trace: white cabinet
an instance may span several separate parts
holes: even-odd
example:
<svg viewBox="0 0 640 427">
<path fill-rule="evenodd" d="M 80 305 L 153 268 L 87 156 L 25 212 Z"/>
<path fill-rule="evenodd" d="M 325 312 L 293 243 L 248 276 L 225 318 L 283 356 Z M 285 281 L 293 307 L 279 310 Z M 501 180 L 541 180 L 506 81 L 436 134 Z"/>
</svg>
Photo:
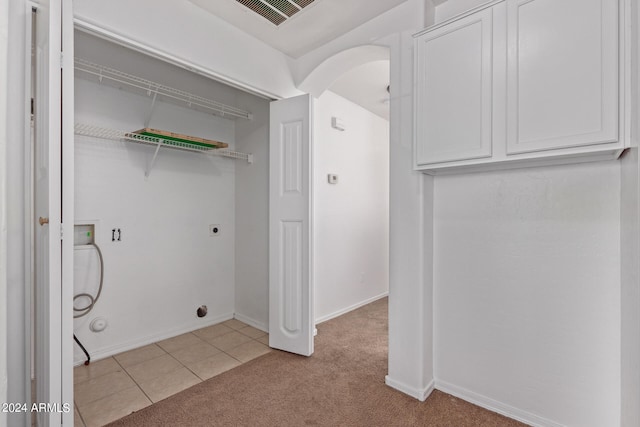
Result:
<svg viewBox="0 0 640 427">
<path fill-rule="evenodd" d="M 418 39 L 417 47 L 417 66 L 420 71 L 417 75 L 417 132 L 424 137 L 416 148 L 417 164 L 422 165 L 455 160 L 491 157 L 492 55 L 492 9 L 487 9 L 478 13 L 459 20 L 433 31 Z"/>
<path fill-rule="evenodd" d="M 627 145 L 623 110 L 625 54 L 625 32 L 621 30 L 619 0 L 505 0 L 493 2 L 415 35 L 415 127 L 414 168 L 430 173 L 507 168 L 617 158 Z"/>
<path fill-rule="evenodd" d="M 508 133 L 507 146 L 509 154 L 594 144 L 616 142 L 618 138 L 618 49 L 617 0 L 517 0 L 508 2 Z"/>
</svg>

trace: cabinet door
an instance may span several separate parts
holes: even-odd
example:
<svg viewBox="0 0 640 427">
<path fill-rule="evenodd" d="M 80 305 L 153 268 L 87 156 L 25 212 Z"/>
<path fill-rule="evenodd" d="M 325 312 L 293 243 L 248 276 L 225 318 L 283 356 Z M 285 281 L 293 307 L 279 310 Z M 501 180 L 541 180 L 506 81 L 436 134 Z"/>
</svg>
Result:
<svg viewBox="0 0 640 427">
<path fill-rule="evenodd" d="M 444 162 L 479 158 L 491 156 L 492 113 L 492 9 L 487 9 L 420 35 L 416 40 L 416 133 L 415 156 L 417 166 Z"/>
<path fill-rule="evenodd" d="M 512 154 L 613 142 L 618 141 L 618 0 L 508 0 L 508 72 L 507 153 Z"/>
</svg>

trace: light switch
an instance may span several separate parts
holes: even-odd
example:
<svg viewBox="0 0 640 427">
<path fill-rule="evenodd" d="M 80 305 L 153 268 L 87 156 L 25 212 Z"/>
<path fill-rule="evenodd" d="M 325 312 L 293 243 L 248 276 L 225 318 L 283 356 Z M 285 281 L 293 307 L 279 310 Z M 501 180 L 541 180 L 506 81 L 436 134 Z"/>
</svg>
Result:
<svg viewBox="0 0 640 427">
<path fill-rule="evenodd" d="M 338 175 L 336 174 L 328 174 L 328 183 L 331 184 L 337 184 L 338 182 Z"/>
</svg>

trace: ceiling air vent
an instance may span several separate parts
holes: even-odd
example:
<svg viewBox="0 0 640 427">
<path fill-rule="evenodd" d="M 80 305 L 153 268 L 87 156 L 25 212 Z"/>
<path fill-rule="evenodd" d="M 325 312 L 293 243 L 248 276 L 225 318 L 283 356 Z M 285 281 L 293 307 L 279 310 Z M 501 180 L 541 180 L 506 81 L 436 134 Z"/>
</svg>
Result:
<svg viewBox="0 0 640 427">
<path fill-rule="evenodd" d="M 245 6 L 268 20 L 274 24 L 279 25 L 300 11 L 305 7 L 314 2 L 314 0 L 235 0 L 239 3 Z"/>
</svg>

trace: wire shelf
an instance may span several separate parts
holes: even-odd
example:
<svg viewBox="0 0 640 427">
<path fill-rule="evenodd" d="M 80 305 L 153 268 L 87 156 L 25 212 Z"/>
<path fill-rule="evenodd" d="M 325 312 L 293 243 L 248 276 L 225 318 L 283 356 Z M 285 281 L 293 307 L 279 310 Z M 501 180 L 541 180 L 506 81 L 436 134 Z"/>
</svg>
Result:
<svg viewBox="0 0 640 427">
<path fill-rule="evenodd" d="M 211 147 L 203 147 L 182 142 L 117 130 L 90 125 L 75 123 L 75 134 L 78 135 L 102 139 L 119 141 L 124 140 L 154 146 L 157 148 L 154 160 L 160 147 L 167 147 L 167 148 L 200 153 L 213 156 L 244 160 L 249 163 L 253 163 L 253 155 L 226 149 L 218 149 Z M 150 171 L 145 174 L 148 176 Z"/>
<path fill-rule="evenodd" d="M 223 117 L 232 118 L 252 119 L 252 113 L 215 101 L 187 92 L 180 90 L 108 67 L 104 66 L 76 57 L 74 60 L 74 67 L 77 71 L 98 77 L 100 83 L 104 79 L 110 80 L 146 91 L 149 96 L 155 94 L 170 98 L 184 103 L 189 107 L 199 107 Z"/>
</svg>

